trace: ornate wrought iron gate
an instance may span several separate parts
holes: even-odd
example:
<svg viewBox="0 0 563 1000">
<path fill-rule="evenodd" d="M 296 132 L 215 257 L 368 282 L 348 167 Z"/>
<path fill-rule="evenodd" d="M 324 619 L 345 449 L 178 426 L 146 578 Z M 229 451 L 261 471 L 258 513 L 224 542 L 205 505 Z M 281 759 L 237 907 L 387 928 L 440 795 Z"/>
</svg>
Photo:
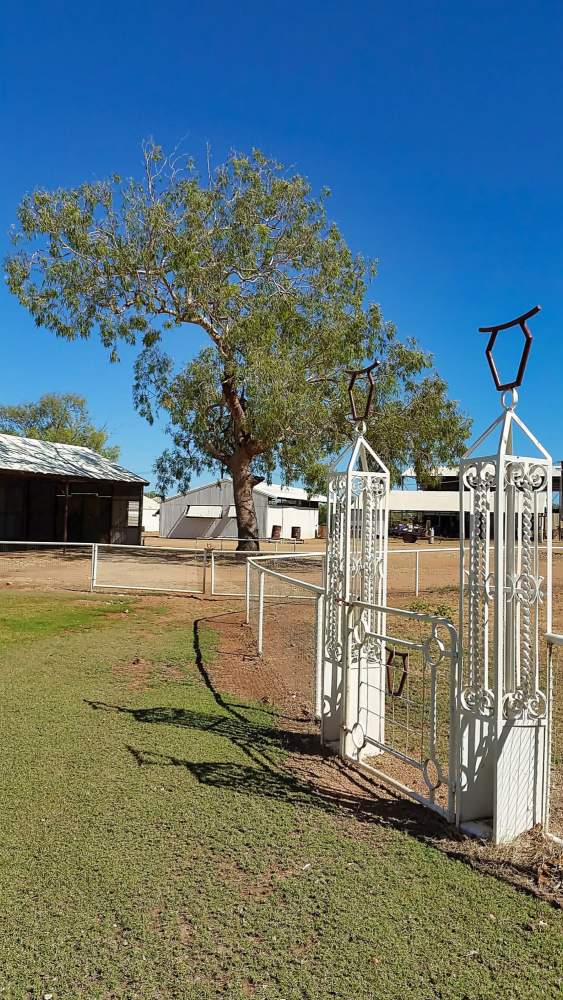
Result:
<svg viewBox="0 0 563 1000">
<path fill-rule="evenodd" d="M 364 438 L 373 382 L 372 368 L 352 374 L 350 386 L 355 439 L 337 461 L 329 479 L 327 565 L 325 609 L 322 741 L 346 758 L 367 767 L 407 793 L 452 818 L 454 813 L 454 754 L 450 716 L 456 707 L 453 698 L 458 645 L 457 632 L 447 619 L 386 607 L 389 477 L 387 468 Z M 367 407 L 359 418 L 353 396 L 354 384 L 364 375 L 370 386 Z"/>
<path fill-rule="evenodd" d="M 324 634 L 322 739 L 343 756 L 369 768 L 417 799 L 459 822 L 476 821 L 489 828 L 494 841 L 509 840 L 546 819 L 549 781 L 549 670 L 541 654 L 541 634 L 551 633 L 551 501 L 552 467 L 550 456 L 516 414 L 517 388 L 521 384 L 532 338 L 525 322 L 539 311 L 539 307 L 509 323 L 484 329 L 490 336 L 486 351 L 496 388 L 501 392 L 502 412 L 465 455 L 460 466 L 460 582 L 459 635 L 450 620 L 387 607 L 386 598 L 389 472 L 365 439 L 365 424 L 373 392 L 373 367 L 352 374 L 349 387 L 356 438 L 332 471 L 329 484 L 326 606 Z M 492 353 L 499 331 L 516 327 L 524 336 L 524 349 L 515 380 L 501 385 Z M 359 418 L 353 396 L 355 383 L 364 376 L 370 385 L 365 412 Z M 515 454 L 513 430 L 517 429 L 536 456 Z M 479 450 L 498 426 L 500 435 L 491 452 L 480 455 Z M 547 528 L 545 570 L 540 571 L 539 536 Z M 466 514 L 469 521 L 468 546 L 465 537 Z"/>
</svg>

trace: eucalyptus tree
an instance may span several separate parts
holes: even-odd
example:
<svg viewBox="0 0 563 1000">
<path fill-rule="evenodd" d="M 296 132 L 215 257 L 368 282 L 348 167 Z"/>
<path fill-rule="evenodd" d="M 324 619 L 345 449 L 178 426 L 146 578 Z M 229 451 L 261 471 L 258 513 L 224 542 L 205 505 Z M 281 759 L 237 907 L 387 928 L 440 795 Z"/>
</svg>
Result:
<svg viewBox="0 0 563 1000">
<path fill-rule="evenodd" d="M 172 445 L 157 462 L 159 488 L 187 487 L 190 477 L 205 470 L 228 470 L 233 482 L 240 548 L 256 548 L 258 534 L 252 491 L 256 476 L 269 477 L 278 469 L 288 482 L 299 478 L 312 488 L 323 484 L 326 460 L 342 442 L 348 430 L 344 371 L 376 356 L 382 361 L 370 434 L 396 476 L 405 462 L 414 463 L 422 476 L 459 454 L 468 429 L 467 421 L 447 396 L 447 386 L 432 368 L 432 360 L 413 341 L 401 342 L 376 305 L 365 305 L 367 284 L 375 274 L 375 264 L 350 250 L 337 227 L 327 216 L 327 190 L 314 197 L 307 180 L 254 149 L 248 156 L 232 152 L 222 165 L 199 172 L 191 159 L 165 156 L 158 145 L 144 147 L 144 170 L 140 179 L 111 179 L 53 191 L 38 189 L 22 200 L 7 269 L 8 284 L 38 324 L 69 340 L 97 333 L 115 361 L 122 343 L 137 346 L 133 393 L 136 407 L 151 422 L 159 409 L 168 413 Z M 178 365 L 179 353 L 192 359 Z"/>
<path fill-rule="evenodd" d="M 96 427 L 90 416 L 85 398 L 75 393 L 48 393 L 43 395 L 36 401 L 0 406 L 0 432 L 18 436 L 38 439 L 46 441 L 88 447 L 114 462 L 119 458 L 119 446 L 108 444 L 108 433 L 105 427 Z"/>
</svg>

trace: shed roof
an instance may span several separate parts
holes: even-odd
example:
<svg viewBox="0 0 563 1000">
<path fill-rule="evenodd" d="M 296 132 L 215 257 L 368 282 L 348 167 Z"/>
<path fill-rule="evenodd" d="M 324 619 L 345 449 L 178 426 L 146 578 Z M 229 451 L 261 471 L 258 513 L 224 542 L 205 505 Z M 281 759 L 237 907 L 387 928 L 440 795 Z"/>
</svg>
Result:
<svg viewBox="0 0 563 1000">
<path fill-rule="evenodd" d="M 132 482 L 146 484 L 146 480 L 118 465 L 113 463 L 89 448 L 65 444 L 54 443 L 4 434 L 0 434 L 0 470 L 38 475 L 123 482 Z"/>
<path fill-rule="evenodd" d="M 309 495 L 307 491 L 300 487 L 282 486 L 278 484 L 269 484 L 264 480 L 255 480 L 253 487 L 254 492 L 272 499 L 295 500 L 309 500 L 315 502 L 326 502 L 326 495 Z M 199 493 L 214 487 L 232 486 L 232 479 L 224 476 L 222 479 L 199 485 L 182 494 L 167 498 L 163 503 L 184 498 L 189 502 L 189 497 L 194 494 Z"/>
<path fill-rule="evenodd" d="M 303 487 L 283 486 L 273 483 L 268 484 L 264 481 L 255 485 L 254 490 L 271 498 L 276 498 L 288 500 L 307 500 L 321 502 L 326 502 L 326 496 L 322 495 L 310 495 Z"/>
</svg>

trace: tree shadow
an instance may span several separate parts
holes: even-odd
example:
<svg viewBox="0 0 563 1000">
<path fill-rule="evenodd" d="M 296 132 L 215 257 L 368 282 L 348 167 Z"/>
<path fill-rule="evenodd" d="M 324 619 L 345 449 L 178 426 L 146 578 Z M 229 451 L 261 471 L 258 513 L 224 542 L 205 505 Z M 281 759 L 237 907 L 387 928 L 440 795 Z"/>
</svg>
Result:
<svg viewBox="0 0 563 1000">
<path fill-rule="evenodd" d="M 274 720 L 263 724 L 245 714 L 264 710 L 229 702 L 216 688 L 204 659 L 200 635 L 202 625 L 212 620 L 213 616 L 193 621 L 193 644 L 195 663 L 201 679 L 221 714 L 206 713 L 191 709 L 161 706 L 134 708 L 97 701 L 86 701 L 93 710 L 115 712 L 128 715 L 141 725 L 165 725 L 203 732 L 225 739 L 247 758 L 248 764 L 230 762 L 202 763 L 126 745 L 127 750 L 140 767 L 177 767 L 185 769 L 200 783 L 211 787 L 229 789 L 241 794 L 267 797 L 294 804 L 306 804 L 332 812 L 343 809 L 362 822 L 373 822 L 401 829 L 425 840 L 450 839 L 455 833 L 441 818 L 413 801 L 397 796 L 384 785 L 323 750 L 317 733 L 277 727 Z M 287 768 L 287 754 L 296 767 Z"/>
<path fill-rule="evenodd" d="M 241 794 L 271 798 L 293 804 L 305 804 L 311 802 L 312 790 L 307 784 L 301 782 L 287 772 L 261 761 L 258 767 L 231 762 L 212 763 L 204 762 L 195 762 L 169 755 L 146 751 L 128 745 L 127 749 L 140 767 L 178 767 L 184 769 L 194 777 L 200 784 L 215 788 L 229 789 Z"/>
<path fill-rule="evenodd" d="M 334 756 L 324 753 L 317 734 L 305 731 L 302 719 L 300 732 L 276 726 L 276 720 L 260 722 L 256 715 L 267 710 L 230 702 L 216 689 L 204 660 L 200 640 L 200 626 L 212 617 L 194 622 L 193 635 L 195 662 L 201 678 L 219 711 L 206 713 L 187 708 L 161 706 L 134 708 L 97 701 L 87 701 L 93 710 L 123 713 L 141 725 L 164 725 L 208 733 L 227 740 L 247 761 L 202 762 L 128 745 L 126 750 L 140 768 L 181 768 L 202 786 L 230 791 L 236 794 L 271 799 L 281 803 L 318 809 L 335 817 L 353 818 L 360 825 L 348 827 L 350 835 L 358 835 L 364 824 L 400 831 L 437 848 L 450 857 L 535 894 L 542 894 L 534 884 L 532 869 L 519 871 L 504 859 L 497 862 L 485 844 L 480 847 L 449 825 L 442 817 L 419 804 L 394 792 L 385 782 Z"/>
</svg>

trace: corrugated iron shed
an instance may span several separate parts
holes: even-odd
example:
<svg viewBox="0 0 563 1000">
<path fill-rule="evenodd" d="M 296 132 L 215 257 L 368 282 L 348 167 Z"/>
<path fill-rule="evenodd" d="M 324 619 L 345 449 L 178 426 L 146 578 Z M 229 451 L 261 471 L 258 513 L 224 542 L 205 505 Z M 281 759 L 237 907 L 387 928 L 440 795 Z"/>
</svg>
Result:
<svg viewBox="0 0 563 1000">
<path fill-rule="evenodd" d="M 55 477 L 102 480 L 106 481 L 138 483 L 145 485 L 147 481 L 124 468 L 111 462 L 89 448 L 65 444 L 61 444 L 4 434 L 0 434 L 0 471 Z"/>
</svg>

